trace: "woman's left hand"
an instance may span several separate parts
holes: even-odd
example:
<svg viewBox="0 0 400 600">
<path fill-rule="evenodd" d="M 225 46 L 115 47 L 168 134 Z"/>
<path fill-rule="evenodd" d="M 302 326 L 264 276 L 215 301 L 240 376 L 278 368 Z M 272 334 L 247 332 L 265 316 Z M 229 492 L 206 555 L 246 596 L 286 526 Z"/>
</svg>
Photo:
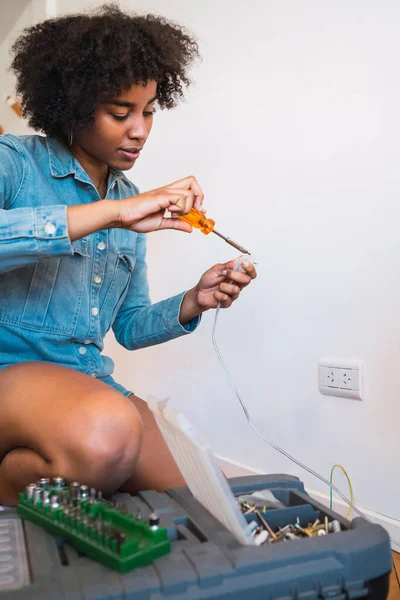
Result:
<svg viewBox="0 0 400 600">
<path fill-rule="evenodd" d="M 257 274 L 255 267 L 250 261 L 243 261 L 242 266 L 246 273 L 232 270 L 237 260 L 237 258 L 224 264 L 218 264 L 213 266 L 204 273 L 196 286 L 187 292 L 182 303 L 180 315 L 180 321 L 183 326 L 196 316 L 207 310 L 217 307 L 219 302 L 222 308 L 229 308 L 232 304 L 239 296 L 242 289 L 249 285 L 252 280 L 256 278 Z"/>
</svg>

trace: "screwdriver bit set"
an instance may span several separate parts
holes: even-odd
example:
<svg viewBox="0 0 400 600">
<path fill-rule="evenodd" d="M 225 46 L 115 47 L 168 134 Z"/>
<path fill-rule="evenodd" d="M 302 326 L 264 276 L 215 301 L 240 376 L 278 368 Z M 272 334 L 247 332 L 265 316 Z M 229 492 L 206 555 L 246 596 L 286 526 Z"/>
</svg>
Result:
<svg viewBox="0 0 400 600">
<path fill-rule="evenodd" d="M 136 514 L 129 513 L 126 505 L 105 500 L 100 492 L 74 481 L 68 485 L 60 476 L 52 480 L 45 478 L 41 479 L 35 484 L 28 485 L 25 492 L 21 493 L 17 511 L 20 516 L 37 524 L 68 542 L 80 551 L 109 567 L 121 573 L 125 573 L 137 567 L 147 565 L 155 559 L 170 552 L 170 542 L 167 536 L 167 529 L 159 527 L 160 519 L 155 512 L 145 520 L 139 510 Z"/>
</svg>

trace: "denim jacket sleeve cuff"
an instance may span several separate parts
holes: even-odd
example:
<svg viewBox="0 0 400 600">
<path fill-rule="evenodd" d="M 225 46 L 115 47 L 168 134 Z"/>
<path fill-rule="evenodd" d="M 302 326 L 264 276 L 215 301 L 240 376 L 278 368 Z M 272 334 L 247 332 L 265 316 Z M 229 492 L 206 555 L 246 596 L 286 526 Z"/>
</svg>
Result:
<svg viewBox="0 0 400 600">
<path fill-rule="evenodd" d="M 166 303 L 166 306 L 164 316 L 165 327 L 174 337 L 187 334 L 193 332 L 198 326 L 201 320 L 201 316 L 196 317 L 190 321 L 185 325 L 180 325 L 179 316 L 181 307 L 186 291 L 170 298 Z"/>
<path fill-rule="evenodd" d="M 68 234 L 67 213 L 67 206 L 61 205 L 54 205 L 50 206 L 40 206 L 35 208 L 36 239 L 38 240 L 40 257 L 72 254 L 72 245 Z"/>
</svg>

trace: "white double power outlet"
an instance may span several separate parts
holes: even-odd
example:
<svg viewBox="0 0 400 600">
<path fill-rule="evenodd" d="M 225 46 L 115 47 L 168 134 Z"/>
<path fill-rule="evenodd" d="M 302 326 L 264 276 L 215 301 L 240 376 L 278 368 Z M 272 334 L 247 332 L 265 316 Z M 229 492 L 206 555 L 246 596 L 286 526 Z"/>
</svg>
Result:
<svg viewBox="0 0 400 600">
<path fill-rule="evenodd" d="M 319 389 L 322 394 L 350 398 L 358 400 L 362 400 L 362 394 L 364 370 L 364 365 L 363 361 L 358 360 L 334 358 L 322 358 L 319 362 Z"/>
</svg>

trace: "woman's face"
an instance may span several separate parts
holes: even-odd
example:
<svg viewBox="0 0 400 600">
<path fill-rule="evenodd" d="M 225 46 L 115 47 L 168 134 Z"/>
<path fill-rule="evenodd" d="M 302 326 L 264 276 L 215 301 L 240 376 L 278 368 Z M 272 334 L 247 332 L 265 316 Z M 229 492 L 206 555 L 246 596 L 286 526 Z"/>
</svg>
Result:
<svg viewBox="0 0 400 600">
<path fill-rule="evenodd" d="M 157 85 L 155 81 L 148 81 L 146 85 L 133 84 L 129 89 L 123 91 L 119 96 L 107 98 L 96 108 L 94 124 L 79 134 L 74 142 L 73 146 L 78 152 L 83 150 L 86 155 L 98 162 L 118 169 L 125 170 L 132 168 L 151 131 L 153 120 L 154 103 L 156 99 Z"/>
</svg>

